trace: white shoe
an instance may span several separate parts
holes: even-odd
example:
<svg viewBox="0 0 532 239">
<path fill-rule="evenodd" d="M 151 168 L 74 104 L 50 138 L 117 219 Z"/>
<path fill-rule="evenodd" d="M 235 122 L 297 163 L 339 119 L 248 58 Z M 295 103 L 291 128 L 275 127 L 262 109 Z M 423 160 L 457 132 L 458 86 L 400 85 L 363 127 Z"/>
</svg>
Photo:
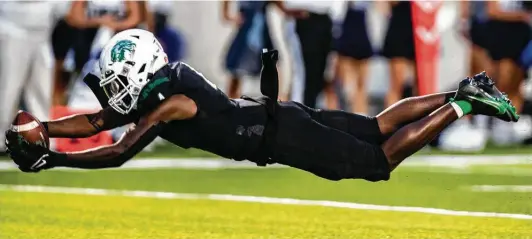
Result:
<svg viewBox="0 0 532 239">
<path fill-rule="evenodd" d="M 440 137 L 440 145 L 439 147 L 443 150 L 453 151 L 472 152 L 476 152 L 481 151 L 485 148 L 487 141 L 488 137 L 487 131 L 479 127 L 476 127 L 470 123 L 467 119 L 463 119 L 458 121 L 450 127 L 444 131 L 442 133 Z"/>
<path fill-rule="evenodd" d="M 492 127 L 491 136 L 492 141 L 495 145 L 502 146 L 507 146 L 518 143 L 519 141 L 519 137 L 515 135 L 514 124 L 516 123 L 501 121 L 503 120 L 494 119 Z"/>
</svg>

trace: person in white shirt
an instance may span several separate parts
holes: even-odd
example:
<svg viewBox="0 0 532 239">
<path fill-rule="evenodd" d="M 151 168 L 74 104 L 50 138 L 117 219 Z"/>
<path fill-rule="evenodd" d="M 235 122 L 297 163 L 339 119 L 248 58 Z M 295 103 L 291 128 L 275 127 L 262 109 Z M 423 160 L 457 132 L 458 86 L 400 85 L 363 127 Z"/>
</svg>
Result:
<svg viewBox="0 0 532 239">
<path fill-rule="evenodd" d="M 491 34 L 492 47 L 489 47 L 488 51 L 492 59 L 497 87 L 507 93 L 519 112 L 521 110 L 524 99 L 521 90 L 521 84 L 525 77 L 525 70 L 519 64 L 521 54 L 531 38 L 531 32 L 529 24 L 532 20 L 532 15 L 524 9 L 522 1 L 492 1 L 487 3 L 487 10 L 488 14 Z"/>
<path fill-rule="evenodd" d="M 52 82 L 52 66 L 51 49 L 49 40 L 54 22 L 56 8 L 58 3 L 49 1 L 9 1 L 0 3 L 0 133 L 8 129 L 19 105 L 19 100 L 22 95 L 27 110 L 40 119 L 48 119 L 51 106 Z M 0 137 L 0 151 L 5 151 L 4 138 L 3 133 Z"/>
<path fill-rule="evenodd" d="M 133 1 L 111 0 L 97 0 L 93 1 L 73 1 L 65 19 L 67 24 L 75 28 L 74 36 L 64 35 L 63 38 L 74 37 L 72 48 L 69 46 L 64 50 L 65 54 L 56 61 L 55 77 L 54 102 L 57 105 L 64 105 L 68 100 L 66 94 L 66 90 L 71 78 L 70 74 L 64 74 L 65 71 L 63 67 L 63 62 L 72 63 L 73 73 L 79 74 L 87 61 L 90 59 L 91 51 L 99 29 L 104 26 L 114 32 L 136 27 L 142 20 L 143 15 L 140 3 Z M 74 54 L 67 55 L 68 50 Z"/>
</svg>

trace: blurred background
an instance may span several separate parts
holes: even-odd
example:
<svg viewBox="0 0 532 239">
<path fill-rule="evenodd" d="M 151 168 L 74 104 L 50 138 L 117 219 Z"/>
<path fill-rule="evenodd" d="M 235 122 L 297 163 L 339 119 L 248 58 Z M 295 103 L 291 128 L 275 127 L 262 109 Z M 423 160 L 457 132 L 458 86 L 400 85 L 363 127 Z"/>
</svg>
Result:
<svg viewBox="0 0 532 239">
<path fill-rule="evenodd" d="M 4 1 L 0 3 L 0 133 L 8 127 L 17 109 L 23 108 L 43 120 L 60 117 L 74 113 L 99 110 L 99 105 L 82 81 L 84 74 L 90 71 L 102 47 L 114 33 L 130 28 L 143 28 L 154 32 L 166 50 L 171 61 L 185 61 L 201 72 L 232 98 L 259 94 L 260 48 L 274 48 L 280 50 L 281 100 L 294 100 L 313 107 L 344 110 L 361 114 L 374 115 L 386 107 L 405 97 L 455 89 L 459 80 L 485 70 L 494 78 L 500 90 L 506 92 L 523 116 L 518 124 L 511 124 L 476 116 L 464 118 L 442 133 L 432 144 L 432 148 L 440 150 L 481 152 L 489 146 L 518 147 L 532 142 L 530 115 L 532 108 L 529 100 L 532 89 L 526 84 L 532 59 L 530 3 L 523 1 L 456 1 L 434 2 L 382 1 L 375 2 L 361 1 L 124 1 L 105 0 L 101 1 Z M 112 142 L 124 130 L 118 129 L 87 140 L 76 141 L 56 140 L 54 146 L 59 150 L 82 149 Z"/>
</svg>

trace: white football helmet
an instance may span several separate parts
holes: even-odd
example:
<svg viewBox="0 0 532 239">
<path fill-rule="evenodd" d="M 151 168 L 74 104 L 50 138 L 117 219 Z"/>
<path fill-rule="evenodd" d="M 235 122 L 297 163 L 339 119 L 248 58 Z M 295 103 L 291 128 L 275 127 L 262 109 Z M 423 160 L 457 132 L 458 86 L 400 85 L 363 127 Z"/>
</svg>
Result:
<svg viewBox="0 0 532 239">
<path fill-rule="evenodd" d="M 101 72 L 100 85 L 104 90 L 109 99 L 108 104 L 121 114 L 127 114 L 135 108 L 141 90 L 151 79 L 151 75 L 168 63 L 167 56 L 161 45 L 152 33 L 141 29 L 129 29 L 121 32 L 112 37 L 106 45 L 100 55 L 99 64 Z"/>
</svg>

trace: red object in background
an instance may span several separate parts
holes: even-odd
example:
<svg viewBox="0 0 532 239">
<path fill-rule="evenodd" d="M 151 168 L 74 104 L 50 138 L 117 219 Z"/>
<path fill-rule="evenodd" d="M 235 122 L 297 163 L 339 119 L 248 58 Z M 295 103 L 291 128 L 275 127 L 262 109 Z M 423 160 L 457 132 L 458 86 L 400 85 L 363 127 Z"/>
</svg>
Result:
<svg viewBox="0 0 532 239">
<path fill-rule="evenodd" d="M 65 152 L 80 151 L 100 146 L 109 145 L 113 143 L 112 136 L 107 132 L 102 132 L 98 134 L 88 138 L 79 138 L 75 139 L 61 138 L 57 138 L 53 139 L 55 142 L 55 150 L 59 152 Z M 59 106 L 55 106 L 52 110 L 52 118 L 56 119 L 74 114 L 92 113 L 91 111 L 83 110 L 72 110 L 67 107 Z"/>
<path fill-rule="evenodd" d="M 439 55 L 440 43 L 440 35 L 436 23 L 436 15 L 442 3 L 441 1 L 413 1 L 411 5 L 412 9 L 412 20 L 413 26 L 416 57 L 416 69 L 418 85 L 418 91 L 419 95 L 424 95 L 437 92 Z"/>
</svg>

